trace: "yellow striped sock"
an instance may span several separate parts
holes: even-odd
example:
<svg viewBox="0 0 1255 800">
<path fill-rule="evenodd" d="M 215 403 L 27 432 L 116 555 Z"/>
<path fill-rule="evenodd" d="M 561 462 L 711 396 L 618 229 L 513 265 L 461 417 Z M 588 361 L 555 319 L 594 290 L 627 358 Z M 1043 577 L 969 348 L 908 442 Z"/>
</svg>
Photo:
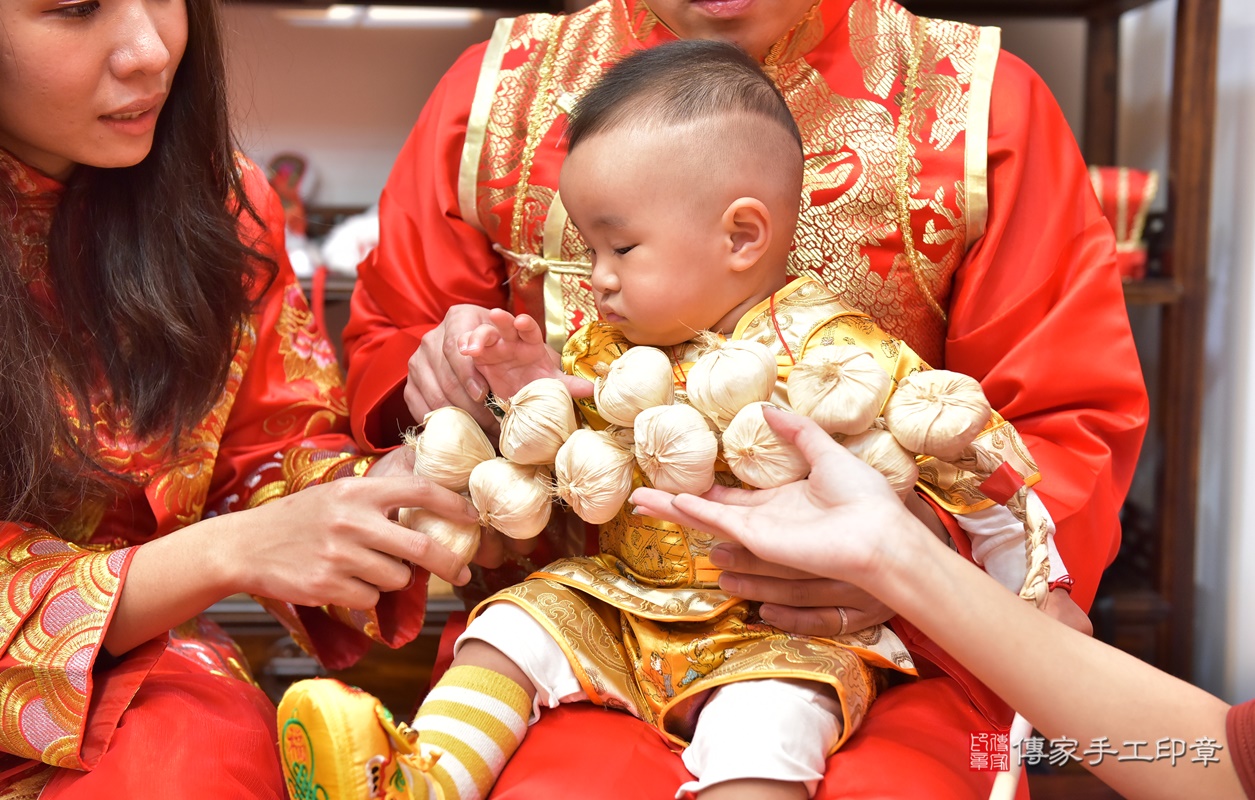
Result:
<svg viewBox="0 0 1255 800">
<path fill-rule="evenodd" d="M 427 775 L 440 786 L 446 800 L 480 800 L 486 795 L 525 735 L 532 702 L 518 684 L 494 671 L 474 666 L 457 666 L 450 669 L 430 692 L 418 712 L 413 726 L 419 733 L 419 745 L 424 755 L 430 754 L 432 747 L 444 752 Z"/>
</svg>

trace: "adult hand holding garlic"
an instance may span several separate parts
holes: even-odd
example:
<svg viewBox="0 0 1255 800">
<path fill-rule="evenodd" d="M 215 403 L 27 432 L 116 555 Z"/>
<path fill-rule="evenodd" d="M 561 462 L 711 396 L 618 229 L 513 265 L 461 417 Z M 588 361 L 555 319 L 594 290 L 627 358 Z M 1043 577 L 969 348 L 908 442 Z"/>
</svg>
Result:
<svg viewBox="0 0 1255 800">
<path fill-rule="evenodd" d="M 719 582 L 722 589 L 762 604 L 760 614 L 767 623 L 798 634 L 832 636 L 843 627 L 840 609 L 845 609 L 846 631 L 858 630 L 889 620 L 895 613 L 869 593 L 848 582 L 824 577 L 808 571 L 810 554 L 781 532 L 802 525 L 836 533 L 845 519 L 865 529 L 887 530 L 899 524 L 915 524 L 911 515 L 881 475 L 847 453 L 816 455 L 827 448 L 842 450 L 810 420 L 769 406 L 761 412 L 774 431 L 800 448 L 811 466 L 811 477 L 772 489 L 752 490 L 715 486 L 700 497 L 639 487 L 629 498 L 637 512 L 709 532 L 726 540 L 711 551 L 712 564 L 724 570 Z M 836 495 L 859 499 L 837 518 L 830 515 L 829 506 Z M 844 565 L 836 572 L 825 564 L 814 567 L 828 574 L 856 574 L 854 568 Z M 809 439 L 824 439 L 827 444 L 806 446 L 798 431 L 810 430 Z M 771 547 L 757 547 L 759 539 L 775 539 Z M 754 543 L 754 552 L 738 542 Z"/>
</svg>

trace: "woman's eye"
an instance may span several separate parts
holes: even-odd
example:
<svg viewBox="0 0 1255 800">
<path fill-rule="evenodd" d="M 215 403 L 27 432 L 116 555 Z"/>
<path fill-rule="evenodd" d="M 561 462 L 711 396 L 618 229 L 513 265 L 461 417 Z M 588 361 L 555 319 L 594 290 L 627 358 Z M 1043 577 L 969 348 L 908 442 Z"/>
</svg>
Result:
<svg viewBox="0 0 1255 800">
<path fill-rule="evenodd" d="M 70 18 L 86 18 L 97 12 L 101 6 L 99 0 L 92 0 L 89 2 L 72 5 L 57 6 L 55 13 L 59 15 Z"/>
<path fill-rule="evenodd" d="M 621 256 L 625 255 L 629 252 L 634 249 L 635 245 L 630 246 L 615 248 L 614 251 L 615 254 Z"/>
</svg>

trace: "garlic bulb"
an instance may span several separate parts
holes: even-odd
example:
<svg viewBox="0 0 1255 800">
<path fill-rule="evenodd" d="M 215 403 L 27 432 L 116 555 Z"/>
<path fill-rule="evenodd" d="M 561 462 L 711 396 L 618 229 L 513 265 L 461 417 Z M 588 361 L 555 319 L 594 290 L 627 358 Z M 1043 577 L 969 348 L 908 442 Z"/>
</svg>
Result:
<svg viewBox="0 0 1255 800">
<path fill-rule="evenodd" d="M 412 438 L 407 434 L 406 444 L 413 446 L 415 451 L 414 474 L 422 476 L 454 492 L 465 493 L 471 470 L 481 462 L 495 457 L 496 453 L 490 441 L 470 415 L 460 408 L 449 406 L 430 411 L 424 418 L 422 434 Z"/>
<path fill-rule="evenodd" d="M 889 430 L 902 446 L 915 453 L 932 456 L 948 462 L 956 459 L 984 428 L 992 414 L 991 407 L 978 382 L 969 376 L 946 370 L 932 370 L 912 374 L 902 379 L 885 409 L 884 420 Z"/>
<path fill-rule="evenodd" d="M 750 403 L 770 400 L 778 375 L 776 359 L 765 345 L 755 341 L 743 340 L 718 341 L 712 334 L 706 334 L 703 343 L 711 349 L 699 357 L 687 374 L 686 387 L 688 399 L 692 406 L 714 421 L 720 430 L 724 429 L 739 410 Z"/>
<path fill-rule="evenodd" d="M 746 484 L 759 488 L 774 488 L 806 477 L 810 471 L 810 465 L 797 447 L 784 439 L 769 426 L 763 414 L 763 408 L 772 404 L 758 401 L 746 406 L 737 413 L 724 432 L 722 441 L 724 457 L 733 474 Z"/>
<path fill-rule="evenodd" d="M 609 521 L 619 512 L 633 489 L 633 478 L 636 464 L 633 451 L 616 442 L 613 436 L 604 432 L 581 429 L 574 432 L 558 451 L 554 467 L 557 495 L 571 506 L 577 516 L 589 523 L 601 524 Z"/>
<path fill-rule="evenodd" d="M 645 346 L 634 346 L 609 365 L 607 373 L 595 381 L 594 401 L 599 415 L 608 423 L 627 427 L 632 425 L 639 412 L 650 407 L 672 403 L 674 398 L 674 380 L 671 362 L 667 355 L 656 348 Z"/>
<path fill-rule="evenodd" d="M 646 477 L 655 488 L 674 493 L 701 494 L 708 490 L 714 483 L 714 467 L 718 449 L 718 440 L 700 413 L 688 405 L 674 404 L 646 409 L 637 416 L 634 428 L 636 459 Z"/>
<path fill-rule="evenodd" d="M 848 437 L 842 442 L 846 449 L 884 475 L 896 493 L 902 498 L 912 490 L 918 478 L 918 469 L 914 455 L 905 449 L 887 430 L 873 429 L 857 435 Z"/>
<path fill-rule="evenodd" d="M 552 464 L 559 448 L 578 426 L 572 399 L 564 384 L 556 378 L 544 378 L 531 381 L 506 402 L 501 403 L 505 413 L 501 421 L 500 449 L 503 456 L 518 464 Z"/>
<path fill-rule="evenodd" d="M 635 434 L 633 428 L 616 426 L 610 425 L 601 432 L 606 434 L 611 440 L 621 447 L 634 451 L 634 440 Z"/>
<path fill-rule="evenodd" d="M 407 508 L 399 510 L 398 519 L 401 524 L 415 531 L 426 534 L 439 544 L 452 551 L 459 558 L 459 568 L 468 564 L 478 549 L 481 535 L 481 525 L 477 522 L 463 525 L 451 522 L 425 509 L 419 508 Z"/>
<path fill-rule="evenodd" d="M 787 381 L 789 403 L 796 412 L 812 418 L 828 433 L 856 434 L 867 430 L 880 412 L 893 387 L 892 377 L 881 367 L 870 352 L 860 347 L 849 345 L 828 345 L 809 350 L 793 368 Z"/>
<path fill-rule="evenodd" d="M 479 512 L 482 523 L 512 538 L 525 539 L 535 537 L 544 529 L 550 518 L 552 502 L 547 483 L 550 476 L 547 468 L 539 466 L 518 464 L 503 458 L 494 458 L 475 467 L 470 476 L 469 487 L 472 503 Z"/>
</svg>

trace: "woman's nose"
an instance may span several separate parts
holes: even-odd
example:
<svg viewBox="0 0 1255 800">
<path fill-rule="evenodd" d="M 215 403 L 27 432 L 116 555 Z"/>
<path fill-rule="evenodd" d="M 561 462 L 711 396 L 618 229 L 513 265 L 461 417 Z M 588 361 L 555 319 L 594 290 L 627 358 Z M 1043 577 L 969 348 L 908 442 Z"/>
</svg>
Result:
<svg viewBox="0 0 1255 800">
<path fill-rule="evenodd" d="M 117 45 L 112 61 L 113 73 L 121 78 L 137 73 L 158 74 L 166 69 L 171 59 L 171 53 L 162 35 L 163 26 L 159 15 L 161 10 L 146 0 L 139 0 L 127 4 L 126 9 L 119 21 L 119 31 Z M 160 0 L 166 4 L 171 4 L 175 0 Z"/>
</svg>

